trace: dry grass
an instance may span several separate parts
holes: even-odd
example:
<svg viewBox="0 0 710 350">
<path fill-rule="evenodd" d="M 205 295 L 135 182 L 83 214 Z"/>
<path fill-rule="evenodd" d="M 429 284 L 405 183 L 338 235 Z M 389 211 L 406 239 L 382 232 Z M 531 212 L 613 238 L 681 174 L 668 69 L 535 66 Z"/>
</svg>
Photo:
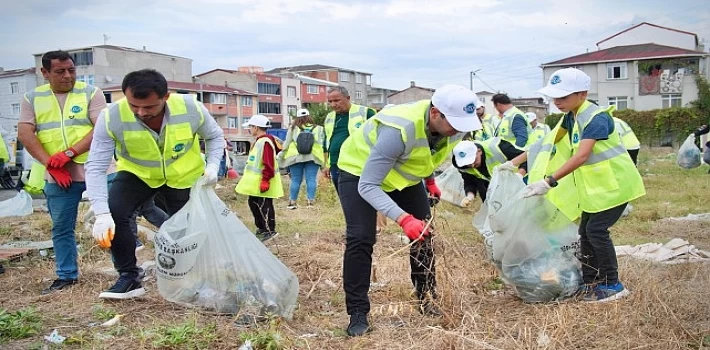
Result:
<svg viewBox="0 0 710 350">
<path fill-rule="evenodd" d="M 241 343 L 240 336 L 247 332 L 280 333 L 282 347 L 299 349 L 689 349 L 710 346 L 710 264 L 661 265 L 629 259 L 620 259 L 620 276 L 632 292 L 632 296 L 622 301 L 603 305 L 568 303 L 541 305 L 524 304 L 501 285 L 492 266 L 485 261 L 481 240 L 471 226 L 471 217 L 477 208 L 464 210 L 445 204 L 438 206 L 436 217 L 436 239 L 438 280 L 442 307 L 446 314 L 442 319 L 426 318 L 413 310 L 408 262 L 405 253 L 387 257 L 402 247 L 396 224 L 391 223 L 379 238 L 375 249 L 376 277 L 379 286 L 371 291 L 373 332 L 361 338 L 348 338 L 342 330 L 347 323 L 341 277 L 344 225 L 341 210 L 331 185 L 321 182 L 317 208 L 286 210 L 286 200 L 277 201 L 277 223 L 281 235 L 268 245 L 300 278 L 299 307 L 291 321 L 251 328 L 237 327 L 231 317 L 209 315 L 166 302 L 158 294 L 153 280 L 145 284 L 150 291 L 144 299 L 120 302 L 100 301 L 96 295 L 115 280 L 99 271 L 110 267 L 110 258 L 106 252 L 95 247 L 80 225 L 82 283 L 66 291 L 42 298 L 38 293 L 53 276 L 53 262 L 34 257 L 11 264 L 6 274 L 0 277 L 0 307 L 12 311 L 33 305 L 42 315 L 42 334 L 48 334 L 56 328 L 71 341 L 67 348 L 139 349 L 157 347 L 234 349 Z M 690 171 L 677 169 L 666 148 L 642 153 L 640 167 L 649 194 L 635 203 L 635 212 L 613 228 L 615 244 L 635 244 L 652 241 L 664 242 L 673 237 L 683 238 L 704 249 L 710 250 L 710 222 L 666 222 L 662 218 L 710 211 L 710 175 L 705 174 L 707 167 Z M 0 226 L 0 244 L 15 239 L 48 239 L 50 226 L 46 214 L 35 214 L 28 218 L 1 221 Z M 234 183 L 224 182 L 219 194 L 250 227 L 254 225 L 244 197 L 233 194 Z M 4 349 L 42 348 L 42 336 L 36 336 L 0 345 Z M 101 316 L 113 312 L 126 315 L 119 326 L 111 328 L 91 327 L 104 321 Z M 192 341 L 170 342 L 157 334 L 191 334 Z M 152 259 L 151 248 L 139 253 L 139 261 Z"/>
</svg>

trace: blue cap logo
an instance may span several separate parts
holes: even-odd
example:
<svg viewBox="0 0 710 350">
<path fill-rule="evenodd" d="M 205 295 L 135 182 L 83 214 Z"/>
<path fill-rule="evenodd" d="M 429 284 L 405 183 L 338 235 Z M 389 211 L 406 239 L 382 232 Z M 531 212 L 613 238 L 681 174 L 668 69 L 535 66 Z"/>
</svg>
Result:
<svg viewBox="0 0 710 350">
<path fill-rule="evenodd" d="M 463 107 L 463 111 L 467 113 L 467 114 L 471 114 L 475 113 L 476 107 L 475 103 L 470 103 Z"/>
<path fill-rule="evenodd" d="M 78 113 L 82 111 L 82 108 L 79 106 L 76 105 L 72 107 L 71 110 L 72 113 Z"/>
<path fill-rule="evenodd" d="M 555 85 L 561 83 L 562 81 L 559 75 L 555 75 L 551 77 L 550 82 L 551 85 Z"/>
<path fill-rule="evenodd" d="M 175 153 L 176 152 L 181 152 L 185 147 L 186 146 L 182 143 L 178 143 L 180 144 L 176 144 L 173 149 Z"/>
<path fill-rule="evenodd" d="M 459 158 L 464 158 L 466 156 L 466 152 L 461 151 L 461 152 L 458 153 Z"/>
</svg>

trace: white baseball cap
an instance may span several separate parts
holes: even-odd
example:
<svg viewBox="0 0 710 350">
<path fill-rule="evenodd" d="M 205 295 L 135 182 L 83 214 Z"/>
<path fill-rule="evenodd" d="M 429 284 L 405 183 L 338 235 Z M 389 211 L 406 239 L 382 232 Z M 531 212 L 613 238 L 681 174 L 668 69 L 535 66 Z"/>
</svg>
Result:
<svg viewBox="0 0 710 350">
<path fill-rule="evenodd" d="M 298 109 L 296 116 L 297 118 L 301 117 L 310 116 L 310 112 L 306 109 Z"/>
<path fill-rule="evenodd" d="M 260 127 L 267 128 L 271 126 L 271 124 L 268 118 L 262 115 L 253 115 L 247 122 L 243 123 L 243 127 L 255 126 Z"/>
<path fill-rule="evenodd" d="M 475 93 L 465 87 L 457 85 L 445 85 L 435 91 L 431 99 L 432 104 L 442 113 L 454 129 L 460 132 L 468 132 L 482 129 L 480 121 L 475 111 L 480 102 Z"/>
<path fill-rule="evenodd" d="M 537 115 L 535 113 L 531 112 L 526 112 L 525 114 L 527 118 L 528 122 L 532 122 L 537 120 Z"/>
<path fill-rule="evenodd" d="M 453 154 L 457 165 L 460 167 L 472 164 L 474 163 L 476 158 L 477 152 L 477 147 L 475 143 L 471 141 L 460 141 L 453 149 Z"/>
<path fill-rule="evenodd" d="M 591 80 L 589 76 L 580 70 L 575 68 L 565 68 L 556 71 L 552 74 L 546 86 L 536 92 L 554 98 L 562 98 L 576 92 L 587 91 L 590 89 L 590 84 Z"/>
</svg>

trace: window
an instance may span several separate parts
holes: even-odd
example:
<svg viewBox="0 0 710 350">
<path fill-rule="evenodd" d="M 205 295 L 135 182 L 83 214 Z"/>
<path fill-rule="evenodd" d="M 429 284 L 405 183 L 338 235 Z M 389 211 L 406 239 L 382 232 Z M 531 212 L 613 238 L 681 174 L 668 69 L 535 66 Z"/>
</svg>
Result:
<svg viewBox="0 0 710 350">
<path fill-rule="evenodd" d="M 663 94 L 665 95 L 661 95 L 662 101 L 662 108 L 679 107 L 681 107 L 682 103 L 681 95 L 679 94 Z"/>
<path fill-rule="evenodd" d="M 361 100 L 362 98 L 362 91 L 355 91 L 355 99 Z"/>
<path fill-rule="evenodd" d="M 371 77 L 370 75 L 366 75 L 366 85 L 370 86 L 371 84 Z"/>
<path fill-rule="evenodd" d="M 479 99 L 482 104 L 485 104 L 485 97 L 480 97 Z"/>
<path fill-rule="evenodd" d="M 363 83 L 362 82 L 362 75 L 358 74 L 355 74 L 356 83 L 359 84 Z"/>
<path fill-rule="evenodd" d="M 296 87 L 292 86 L 288 86 L 287 89 L 287 97 L 297 97 L 296 91 L 297 93 Z"/>
<path fill-rule="evenodd" d="M 627 79 L 627 65 L 626 61 L 621 63 L 611 63 L 607 64 L 607 80 L 620 79 Z"/>
<path fill-rule="evenodd" d="M 263 83 L 259 82 L 258 85 L 258 93 L 261 94 L 277 95 L 281 95 L 280 90 L 280 86 L 279 84 L 267 83 Z"/>
<path fill-rule="evenodd" d="M 242 125 L 241 123 L 243 129 L 249 129 L 249 127 L 247 123 L 249 122 L 250 118 L 243 118 L 243 120 Z"/>
<path fill-rule="evenodd" d="M 241 105 L 244 106 L 253 106 L 252 96 L 242 96 L 241 99 Z"/>
<path fill-rule="evenodd" d="M 617 111 L 618 110 L 623 110 L 628 108 L 628 98 L 625 96 L 621 97 L 608 97 L 608 105 L 611 106 L 616 106 Z"/>
<path fill-rule="evenodd" d="M 261 114 L 281 114 L 281 104 L 279 103 L 265 102 L 259 102 L 258 107 L 258 113 Z"/>
<path fill-rule="evenodd" d="M 346 72 L 340 72 L 339 75 L 339 80 L 344 82 L 348 82 L 349 80 L 350 73 Z"/>
<path fill-rule="evenodd" d="M 75 66 L 84 66 L 93 65 L 93 52 L 91 51 L 84 51 L 80 52 L 70 53 L 71 56 L 74 62 Z"/>
<path fill-rule="evenodd" d="M 19 115 L 20 113 L 20 104 L 18 103 L 11 105 L 12 109 L 12 114 L 15 115 Z"/>
<path fill-rule="evenodd" d="M 288 105 L 287 107 L 287 111 L 290 116 L 295 116 L 297 111 L 297 106 L 293 105 Z"/>
<path fill-rule="evenodd" d="M 11 82 L 10 85 L 10 93 L 13 94 L 19 94 L 19 83 L 17 82 Z"/>
<path fill-rule="evenodd" d="M 318 86 L 317 85 L 313 85 L 309 84 L 307 86 L 307 90 L 308 94 L 318 94 L 319 92 Z"/>
<path fill-rule="evenodd" d="M 77 75 L 77 76 L 76 80 L 79 81 L 84 82 L 90 85 L 93 85 L 94 83 L 94 75 Z"/>
<path fill-rule="evenodd" d="M 213 93 L 211 94 L 210 95 L 210 103 L 215 104 L 226 104 L 226 99 L 227 95 L 225 94 L 221 94 Z"/>
<path fill-rule="evenodd" d="M 112 101 L 112 97 L 111 93 L 107 92 L 104 92 L 104 96 L 106 101 L 106 103 L 111 103 Z"/>
<path fill-rule="evenodd" d="M 238 128 L 238 118 L 236 117 L 228 117 L 228 128 Z"/>
</svg>

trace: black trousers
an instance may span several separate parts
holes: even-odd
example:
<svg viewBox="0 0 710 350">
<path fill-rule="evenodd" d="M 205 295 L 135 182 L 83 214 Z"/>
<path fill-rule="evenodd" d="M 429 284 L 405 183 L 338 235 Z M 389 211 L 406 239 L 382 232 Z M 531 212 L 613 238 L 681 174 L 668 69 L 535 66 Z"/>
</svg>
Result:
<svg viewBox="0 0 710 350">
<path fill-rule="evenodd" d="M 616 255 L 613 243 L 610 237 L 609 228 L 618 221 L 627 205 L 627 202 L 616 207 L 597 213 L 592 213 L 582 212 L 579 230 L 581 249 L 582 275 L 584 284 L 600 283 L 615 284 L 618 280 L 618 267 Z"/>
<path fill-rule="evenodd" d="M 376 210 L 358 194 L 359 177 L 345 172 L 341 171 L 339 181 L 339 195 L 346 222 L 346 245 L 343 264 L 343 283 L 346 299 L 347 314 L 362 313 L 370 313 L 370 303 L 368 295 L 370 284 L 373 247 L 376 241 Z M 432 297 L 436 297 L 435 264 L 433 247 L 430 235 L 425 241 L 414 244 L 410 250 L 411 280 L 420 299 L 430 292 Z M 401 208 L 418 219 L 425 220 L 429 219 L 431 214 L 426 192 L 422 183 L 401 190 L 387 193 Z"/>
<path fill-rule="evenodd" d="M 275 231 L 275 213 L 272 198 L 268 198 L 252 196 L 248 196 L 248 205 L 254 217 L 256 227 L 263 232 L 271 231 L 271 232 Z"/>
<path fill-rule="evenodd" d="M 152 188 L 132 173 L 121 171 L 117 173 L 109 192 L 109 208 L 116 226 L 111 248 L 115 267 L 119 273 L 133 276 L 137 276 L 139 271 L 135 254 L 136 242 L 133 231 L 135 220 L 134 215 L 138 208 L 157 193 L 162 194 L 166 201 L 165 202 L 168 216 L 172 216 L 188 202 L 190 189 L 175 189 L 166 185 L 156 188 Z"/>
</svg>

